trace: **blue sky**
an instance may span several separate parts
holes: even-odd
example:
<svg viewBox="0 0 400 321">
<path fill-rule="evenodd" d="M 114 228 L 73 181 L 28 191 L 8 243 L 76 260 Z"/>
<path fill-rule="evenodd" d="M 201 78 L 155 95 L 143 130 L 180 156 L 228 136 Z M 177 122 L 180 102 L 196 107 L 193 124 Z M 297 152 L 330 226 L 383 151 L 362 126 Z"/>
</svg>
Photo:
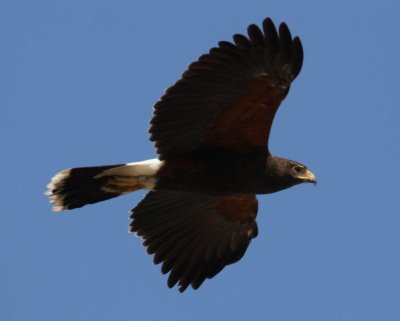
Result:
<svg viewBox="0 0 400 321">
<path fill-rule="evenodd" d="M 400 254 L 399 168 L 400 148 L 398 83 L 400 47 L 398 33 L 400 29 L 398 1 L 386 1 L 214 1 L 14 1 L 2 0 L 0 6 L 1 115 L 0 120 L 1 159 L 2 169 L 0 231 L 0 319 L 9 321 L 166 320 L 252 320 L 295 321 L 400 320 Z M 268 15 L 276 22 L 286 21 L 293 33 L 301 37 L 306 52 L 303 69 L 279 111 L 273 127 L 270 145 L 273 153 L 306 163 L 319 178 L 318 187 L 300 186 L 277 194 L 259 197 L 259 236 L 252 243 L 244 258 L 195 291 L 189 290 L 183 295 L 166 287 L 166 279 L 145 252 L 139 239 L 128 233 L 128 212 L 143 196 L 143 192 L 65 213 L 52 213 L 43 192 L 51 176 L 59 170 L 69 167 L 138 161 L 155 157 L 147 132 L 152 106 L 167 87 L 176 81 L 187 65 L 221 40 L 230 40 L 233 33 L 244 33 L 249 23 L 260 23 Z"/>
</svg>

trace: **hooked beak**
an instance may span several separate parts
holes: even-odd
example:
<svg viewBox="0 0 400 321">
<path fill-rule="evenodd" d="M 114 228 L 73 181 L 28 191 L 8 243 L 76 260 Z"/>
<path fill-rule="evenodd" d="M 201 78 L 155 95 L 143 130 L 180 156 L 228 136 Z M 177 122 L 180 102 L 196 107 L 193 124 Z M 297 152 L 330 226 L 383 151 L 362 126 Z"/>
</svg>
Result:
<svg viewBox="0 0 400 321">
<path fill-rule="evenodd" d="M 311 183 L 313 183 L 315 186 L 317 183 L 317 179 L 313 173 L 311 171 L 307 169 L 305 173 L 302 175 L 297 176 L 304 182 Z"/>
</svg>

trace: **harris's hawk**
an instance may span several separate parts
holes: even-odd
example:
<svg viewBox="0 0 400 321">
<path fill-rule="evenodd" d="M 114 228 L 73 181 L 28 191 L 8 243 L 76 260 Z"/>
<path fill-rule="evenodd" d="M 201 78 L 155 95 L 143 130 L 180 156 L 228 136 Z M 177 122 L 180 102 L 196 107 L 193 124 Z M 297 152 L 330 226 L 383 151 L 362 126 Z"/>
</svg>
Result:
<svg viewBox="0 0 400 321">
<path fill-rule="evenodd" d="M 303 164 L 271 155 L 267 144 L 273 119 L 281 102 L 288 93 L 291 84 L 301 70 L 304 50 L 298 37 L 293 38 L 286 24 L 282 23 L 277 31 L 271 19 L 267 18 L 263 22 L 261 28 L 253 24 L 248 27 L 248 36 L 237 34 L 233 36 L 233 42 L 220 41 L 218 45 L 189 66 L 180 79 L 168 89 L 154 107 L 154 116 L 151 121 L 150 138 L 155 144 L 158 158 L 141 162 L 104 166 L 74 168 L 61 171 L 52 178 L 46 193 L 49 197 L 55 211 L 67 210 L 102 201 L 144 188 L 150 190 L 143 200 L 132 210 L 130 230 L 142 238 L 149 254 L 154 254 L 154 263 L 162 263 L 162 273 L 169 273 L 168 287 L 179 284 L 179 290 L 184 291 L 190 284 L 195 290 L 208 278 L 212 278 L 226 266 L 240 260 L 251 241 L 258 234 L 256 219 L 258 205 L 256 195 L 276 192 L 304 182 L 316 183 L 316 178 Z"/>
</svg>

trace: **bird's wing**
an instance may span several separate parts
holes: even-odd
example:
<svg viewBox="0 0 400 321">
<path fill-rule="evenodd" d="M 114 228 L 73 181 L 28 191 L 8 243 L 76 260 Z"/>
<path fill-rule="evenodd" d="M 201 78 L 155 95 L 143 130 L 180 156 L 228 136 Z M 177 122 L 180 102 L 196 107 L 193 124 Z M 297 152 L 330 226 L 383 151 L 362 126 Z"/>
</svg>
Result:
<svg viewBox="0 0 400 321">
<path fill-rule="evenodd" d="M 257 225 L 255 220 L 257 212 L 258 203 L 255 195 L 242 195 L 218 197 L 194 193 L 170 191 L 151 191 L 146 196 L 132 211 L 130 229 L 142 238 L 149 254 L 154 254 L 154 260 L 156 264 L 163 262 L 161 270 L 163 274 L 170 272 L 167 286 L 172 287 L 179 282 L 179 289 L 182 293 L 190 284 L 195 290 L 203 283 L 206 278 L 212 278 L 222 270 L 225 266 L 238 261 L 244 254 L 252 238 L 257 237 Z"/>
<path fill-rule="evenodd" d="M 154 143 L 161 160 L 200 148 L 221 148 L 238 152 L 250 152 L 266 146 L 274 116 L 281 102 L 285 98 L 291 83 L 301 70 L 303 58 L 303 49 L 298 36 L 293 39 L 285 23 L 280 24 L 278 33 L 271 19 L 266 18 L 261 29 L 255 25 L 248 26 L 248 37 L 238 34 L 233 37 L 234 43 L 221 42 L 207 54 L 201 56 L 199 60 L 189 65 L 188 70 L 184 72 L 181 79 L 168 89 L 154 107 L 154 115 L 151 121 L 150 138 Z"/>
</svg>

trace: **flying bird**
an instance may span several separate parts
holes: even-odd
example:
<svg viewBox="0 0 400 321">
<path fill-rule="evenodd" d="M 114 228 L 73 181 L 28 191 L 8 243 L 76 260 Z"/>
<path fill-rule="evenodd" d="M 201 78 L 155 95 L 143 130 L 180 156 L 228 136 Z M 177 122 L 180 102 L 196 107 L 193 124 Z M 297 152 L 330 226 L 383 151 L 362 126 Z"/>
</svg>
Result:
<svg viewBox="0 0 400 321">
<path fill-rule="evenodd" d="M 251 241 L 258 233 L 256 218 L 258 207 L 257 194 L 270 194 L 304 182 L 316 184 L 316 178 L 304 164 L 272 155 L 267 145 L 273 120 L 280 104 L 289 92 L 290 85 L 300 72 L 303 60 L 303 51 L 300 39 L 292 36 L 286 24 L 281 22 L 277 31 L 271 19 L 267 17 L 260 28 L 252 23 L 248 28 L 247 35 L 235 34 L 232 42 L 222 41 L 215 47 L 191 64 L 174 85 L 170 87 L 155 105 L 149 133 L 158 155 L 155 159 L 115 165 L 65 169 L 55 175 L 47 187 L 47 193 L 55 211 L 69 210 L 112 198 L 142 189 L 149 189 L 148 193 L 131 212 L 130 231 L 142 238 L 148 253 L 154 255 L 154 264 L 162 263 L 161 270 L 163 274 L 169 273 L 168 286 L 172 287 L 177 284 L 182 293 L 190 284 L 195 290 L 207 279 L 214 277 L 226 266 L 241 259 Z"/>
</svg>

